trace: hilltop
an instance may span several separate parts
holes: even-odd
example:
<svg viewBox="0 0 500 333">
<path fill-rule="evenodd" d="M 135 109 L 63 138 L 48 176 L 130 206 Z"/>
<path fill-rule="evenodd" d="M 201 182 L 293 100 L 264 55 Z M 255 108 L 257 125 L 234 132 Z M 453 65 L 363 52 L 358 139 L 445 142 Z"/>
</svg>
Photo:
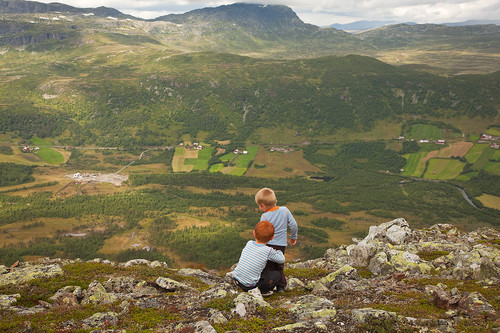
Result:
<svg viewBox="0 0 500 333">
<path fill-rule="evenodd" d="M 10 267 L 0 266 L 0 312 L 2 316 L 1 329 L 5 332 L 63 330 L 68 331 L 99 329 L 132 331 L 153 330 L 157 332 L 264 332 L 350 332 L 369 331 L 496 332 L 500 330 L 500 308 L 498 283 L 500 278 L 499 245 L 500 234 L 498 230 L 484 228 L 470 232 L 463 232 L 450 224 L 438 224 L 425 229 L 411 229 L 403 218 L 370 227 L 369 235 L 351 245 L 329 249 L 323 257 L 314 260 L 287 263 L 288 288 L 285 293 L 263 298 L 258 294 L 240 292 L 231 279 L 231 273 L 188 268 L 179 269 L 171 268 L 165 263 L 138 259 L 118 264 L 100 259 L 88 261 L 55 259 L 16 263 Z"/>
</svg>

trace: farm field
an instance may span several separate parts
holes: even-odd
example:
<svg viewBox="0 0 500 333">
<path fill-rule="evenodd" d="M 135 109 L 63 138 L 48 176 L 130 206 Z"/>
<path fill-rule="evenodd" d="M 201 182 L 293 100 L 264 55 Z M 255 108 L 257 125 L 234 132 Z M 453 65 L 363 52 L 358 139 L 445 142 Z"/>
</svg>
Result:
<svg viewBox="0 0 500 333">
<path fill-rule="evenodd" d="M 22 222 L 18 222 L 0 226 L 0 233 L 4 235 L 1 239 L 3 245 L 16 244 L 20 242 L 27 243 L 39 237 L 51 237 L 58 232 L 71 232 L 72 228 L 81 224 L 82 222 L 77 219 L 71 218 L 72 219 L 56 218 L 42 218 L 34 220 Z"/>
<path fill-rule="evenodd" d="M 483 153 L 485 149 L 487 149 L 489 145 L 485 143 L 483 144 L 479 144 L 475 143 L 467 153 L 465 156 L 468 162 L 473 164 L 474 163 L 478 160 Z"/>
<path fill-rule="evenodd" d="M 402 173 L 403 175 L 415 177 L 421 177 L 425 170 L 425 157 L 429 153 L 425 152 L 417 152 L 419 153 L 406 154 L 402 156 L 407 160 L 407 162 Z"/>
<path fill-rule="evenodd" d="M 218 163 L 211 166 L 210 172 L 221 172 L 224 174 L 228 174 L 236 176 L 243 176 L 247 171 L 250 162 L 254 160 L 256 155 L 259 148 L 258 146 L 247 146 L 246 148 L 247 154 L 242 154 L 241 152 L 238 154 L 234 154 L 234 152 L 229 152 L 219 157 L 222 162 L 229 163 L 229 166 L 225 167 L 223 163 Z"/>
<path fill-rule="evenodd" d="M 451 159 L 434 158 L 429 160 L 428 166 L 423 178 L 428 179 L 455 179 L 460 173 L 465 165 L 466 164 L 457 160 Z"/>
<path fill-rule="evenodd" d="M 495 149 L 490 148 L 487 144 L 487 146 L 473 164 L 473 170 L 485 170 L 491 173 L 496 175 L 500 175 L 500 151 Z"/>
<path fill-rule="evenodd" d="M 470 142 L 455 142 L 449 144 L 449 146 L 443 148 L 438 150 L 431 151 L 426 157 L 426 159 L 436 158 L 450 158 L 454 156 L 464 157 L 474 144 Z"/>
<path fill-rule="evenodd" d="M 182 147 L 176 147 L 174 155 L 172 161 L 172 168 L 173 172 L 188 172 L 192 170 L 194 166 L 191 164 L 185 164 L 185 160 L 186 158 L 190 158 L 192 159 L 197 158 L 198 151 L 189 151 Z"/>
<path fill-rule="evenodd" d="M 297 150 L 286 153 L 278 152 L 271 152 L 267 149 L 260 149 L 255 158 L 253 166 L 246 173 L 247 176 L 263 177 L 282 177 L 305 176 L 311 173 L 321 172 L 321 170 L 313 165 L 304 158 L 302 150 Z"/>
<path fill-rule="evenodd" d="M 417 140 L 422 139 L 435 139 L 433 140 L 441 139 L 443 138 L 442 131 L 437 127 L 433 125 L 421 124 L 417 124 L 413 126 L 412 127 L 409 134 L 408 135 L 409 138 Z"/>
<path fill-rule="evenodd" d="M 194 158 L 188 157 L 187 156 L 194 155 L 192 151 L 186 150 L 186 156 L 184 163 L 186 165 L 193 165 L 192 170 L 198 170 L 203 171 L 208 169 L 208 163 L 212 155 L 212 153 L 214 149 L 213 147 L 209 147 L 203 146 L 205 147 L 201 150 L 196 151 L 198 157 Z"/>
<path fill-rule="evenodd" d="M 500 210 L 500 197 L 492 195 L 486 194 L 484 194 L 476 198 L 486 207 L 495 209 Z"/>
<path fill-rule="evenodd" d="M 486 133 L 494 136 L 500 136 L 500 128 L 496 127 L 492 127 L 492 128 L 487 129 Z"/>
<path fill-rule="evenodd" d="M 42 147 L 36 153 L 42 160 L 50 164 L 57 164 L 64 163 L 65 159 L 61 152 L 55 149 L 47 147 Z"/>
</svg>

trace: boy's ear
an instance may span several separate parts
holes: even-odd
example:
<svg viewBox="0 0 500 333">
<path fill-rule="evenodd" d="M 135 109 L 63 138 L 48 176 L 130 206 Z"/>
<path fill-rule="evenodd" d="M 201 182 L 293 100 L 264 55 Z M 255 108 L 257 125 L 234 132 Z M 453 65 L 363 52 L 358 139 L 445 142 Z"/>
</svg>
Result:
<svg viewBox="0 0 500 333">
<path fill-rule="evenodd" d="M 274 239 L 274 235 L 273 235 L 270 240 Z"/>
</svg>

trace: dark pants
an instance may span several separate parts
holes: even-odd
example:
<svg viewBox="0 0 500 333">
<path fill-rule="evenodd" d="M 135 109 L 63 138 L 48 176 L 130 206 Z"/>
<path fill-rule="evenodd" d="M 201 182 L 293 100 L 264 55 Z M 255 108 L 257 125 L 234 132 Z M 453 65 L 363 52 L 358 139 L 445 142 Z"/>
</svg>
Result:
<svg viewBox="0 0 500 333">
<path fill-rule="evenodd" d="M 287 281 L 284 272 L 284 264 L 279 264 L 275 262 L 271 261 L 267 261 L 267 263 L 264 269 L 264 271 L 278 271 L 281 275 L 280 279 L 276 285 L 285 288 L 287 284 Z M 273 248 L 277 250 L 281 250 L 285 255 L 286 246 L 270 245 L 266 245 Z"/>
<path fill-rule="evenodd" d="M 264 271 L 261 273 L 261 277 L 255 286 L 248 287 L 240 283 L 239 281 L 235 279 L 235 280 L 237 284 L 242 290 L 246 292 L 257 287 L 260 289 L 261 293 L 265 293 L 271 290 L 273 290 L 277 283 L 280 278 L 280 273 L 276 271 Z"/>
</svg>

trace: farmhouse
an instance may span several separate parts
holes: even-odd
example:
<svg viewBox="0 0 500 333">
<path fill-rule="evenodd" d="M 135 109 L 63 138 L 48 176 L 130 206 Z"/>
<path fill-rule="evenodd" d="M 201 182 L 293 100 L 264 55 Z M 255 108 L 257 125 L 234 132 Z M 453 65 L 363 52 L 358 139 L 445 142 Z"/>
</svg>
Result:
<svg viewBox="0 0 500 333">
<path fill-rule="evenodd" d="M 445 144 L 445 140 L 438 140 L 437 139 L 436 144 L 443 145 Z"/>
<path fill-rule="evenodd" d="M 419 143 L 429 143 L 429 140 L 427 139 L 423 139 L 419 140 Z"/>
<path fill-rule="evenodd" d="M 493 143 L 489 146 L 494 149 L 499 149 L 500 147 L 500 145 L 496 143 Z"/>
<path fill-rule="evenodd" d="M 480 138 L 483 140 L 493 140 L 493 136 L 488 134 L 481 134 Z"/>
</svg>

